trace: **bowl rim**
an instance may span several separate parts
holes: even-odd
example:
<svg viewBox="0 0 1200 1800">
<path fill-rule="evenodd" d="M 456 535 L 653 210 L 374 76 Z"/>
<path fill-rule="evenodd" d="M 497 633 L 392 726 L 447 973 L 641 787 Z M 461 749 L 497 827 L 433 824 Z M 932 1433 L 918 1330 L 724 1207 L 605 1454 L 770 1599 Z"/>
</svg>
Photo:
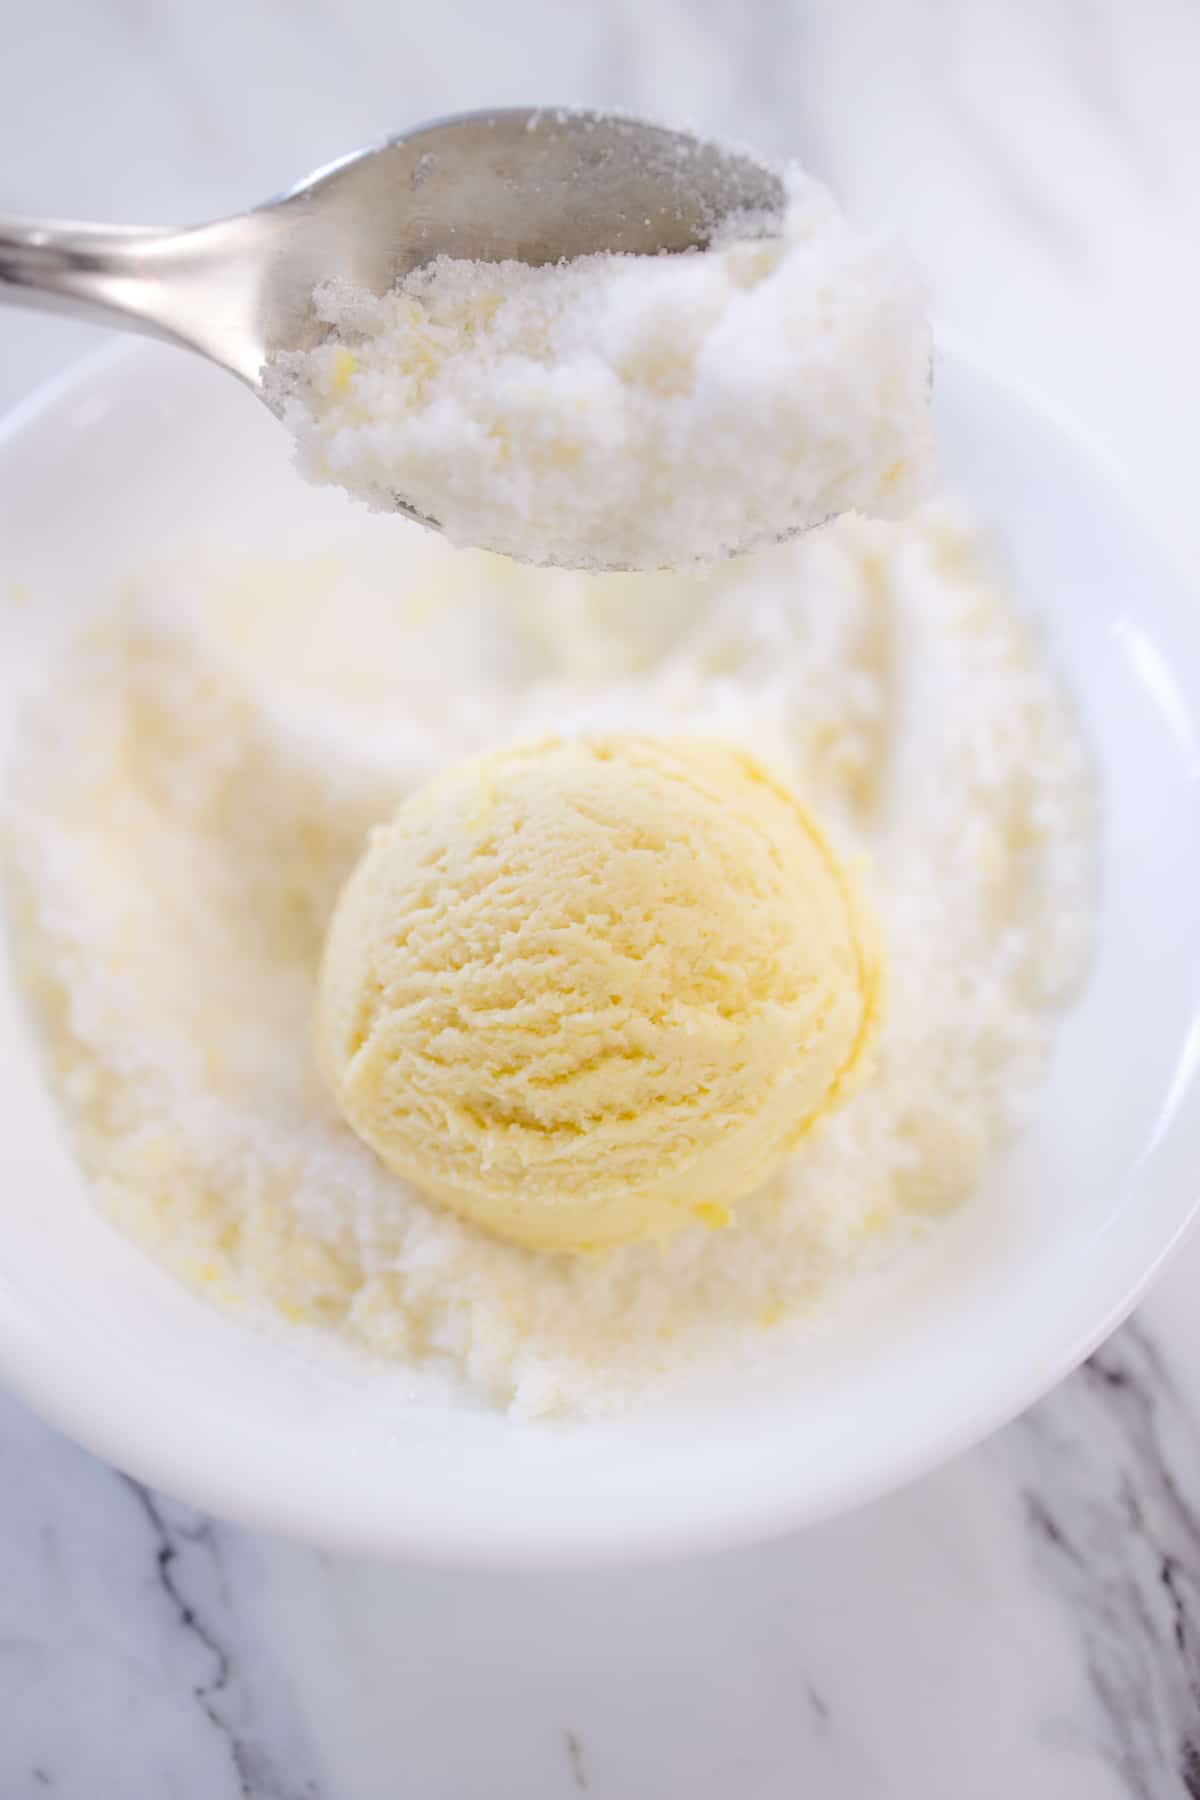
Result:
<svg viewBox="0 0 1200 1800">
<path fill-rule="evenodd" d="M 353 1504 L 331 1511 L 324 1496 L 288 1488 L 265 1462 L 217 1469 L 208 1441 L 192 1442 L 184 1431 L 157 1435 L 154 1422 L 103 1388 L 103 1374 L 80 1366 L 25 1310 L 6 1306 L 0 1279 L 0 1381 L 50 1423 L 117 1468 L 221 1516 L 342 1551 L 459 1567 L 579 1567 L 667 1560 L 770 1538 L 873 1501 L 966 1450 L 1018 1415 L 1075 1368 L 1127 1317 L 1184 1239 L 1200 1207 L 1200 1179 L 1171 1206 L 1169 1226 L 1147 1256 L 1125 1276 L 1109 1270 L 1094 1316 L 1070 1322 L 1070 1329 L 1032 1358 L 1010 1360 L 992 1380 L 987 1397 L 972 1412 L 925 1430 L 904 1453 L 865 1471 L 854 1463 L 824 1481 L 817 1504 L 777 1481 L 712 1497 L 693 1517 L 651 1518 L 619 1540 L 552 1527 L 536 1542 L 517 1529 L 464 1531 L 461 1518 L 442 1516 L 430 1505 L 393 1522 L 356 1511 Z M 1116 511 L 1182 594 L 1193 587 L 1176 557 L 1128 498 L 1103 456 L 1009 376 L 999 375 L 954 332 L 939 331 L 938 350 L 1006 391 L 1103 484 Z M 53 425 L 55 414 L 90 388 L 127 380 L 162 349 L 143 340 L 104 345 L 55 373 L 0 418 L 0 460 L 10 455 L 27 431 Z M 1191 1104 L 1200 1107 L 1194 1080 Z"/>
</svg>

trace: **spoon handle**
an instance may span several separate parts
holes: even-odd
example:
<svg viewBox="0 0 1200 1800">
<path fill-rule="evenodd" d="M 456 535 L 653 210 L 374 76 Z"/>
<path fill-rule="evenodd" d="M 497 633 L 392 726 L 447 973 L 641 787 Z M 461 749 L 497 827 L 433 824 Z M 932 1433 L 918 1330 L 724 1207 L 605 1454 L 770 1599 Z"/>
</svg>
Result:
<svg viewBox="0 0 1200 1800">
<path fill-rule="evenodd" d="M 254 254 L 256 247 L 268 241 L 269 216 L 255 229 L 249 218 L 184 229 L 86 224 L 0 216 L 0 302 L 64 313 L 86 320 L 145 333 L 200 351 L 256 386 L 263 357 L 259 299 L 261 259 Z"/>
<path fill-rule="evenodd" d="M 122 227 L 0 217 L 0 301 L 68 314 L 93 321 L 156 333 L 165 329 L 153 315 L 153 283 L 145 278 L 149 271 L 148 250 L 174 234 L 152 228 Z"/>
</svg>

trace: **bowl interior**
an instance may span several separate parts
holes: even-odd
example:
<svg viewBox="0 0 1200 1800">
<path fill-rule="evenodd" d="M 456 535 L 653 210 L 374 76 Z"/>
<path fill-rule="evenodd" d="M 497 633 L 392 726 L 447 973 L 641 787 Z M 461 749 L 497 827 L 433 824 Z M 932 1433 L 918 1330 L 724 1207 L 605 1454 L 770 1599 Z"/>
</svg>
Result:
<svg viewBox="0 0 1200 1800">
<path fill-rule="evenodd" d="M 885 1280 L 864 1284 L 803 1348 L 746 1383 L 714 1383 L 704 1402 L 573 1428 L 513 1424 L 483 1411 L 405 1406 L 388 1371 L 259 1334 L 197 1301 L 94 1214 L 42 1081 L 10 965 L 0 957 L 0 1053 L 6 1103 L 0 1152 L 0 1375 L 56 1423 L 135 1474 L 225 1514 L 361 1551 L 482 1562 L 597 1561 L 674 1553 L 752 1538 L 821 1516 L 882 1491 L 1004 1421 L 1063 1373 L 1123 1314 L 1189 1219 L 1200 1170 L 1200 939 L 1192 916 L 1200 882 L 1200 637 L 1192 598 L 1105 481 L 1066 436 L 958 352 L 942 355 L 935 402 L 947 485 L 1002 530 L 1021 590 L 1042 621 L 1083 714 L 1103 780 L 1103 889 L 1097 951 L 1088 988 L 1064 1024 L 1035 1122 L 976 1198 Z M 282 433 L 248 393 L 197 360 L 140 343 L 94 358 L 13 417 L 0 440 L 0 757 L 5 756 L 19 704 L 59 639 L 144 559 L 225 536 L 271 547 L 316 523 L 367 536 L 391 525 L 299 485 Z"/>
</svg>

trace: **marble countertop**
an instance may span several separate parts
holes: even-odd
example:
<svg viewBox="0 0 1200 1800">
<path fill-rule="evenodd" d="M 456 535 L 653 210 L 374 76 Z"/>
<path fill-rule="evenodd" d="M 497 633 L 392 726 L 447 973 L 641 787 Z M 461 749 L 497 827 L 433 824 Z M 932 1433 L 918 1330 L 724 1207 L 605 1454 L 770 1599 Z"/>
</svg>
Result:
<svg viewBox="0 0 1200 1800">
<path fill-rule="evenodd" d="M 885 1502 L 782 1543 L 657 1570 L 535 1577 L 379 1569 L 244 1532 L 139 1488 L 0 1398 L 0 1797 L 81 1800 L 473 1800 L 509 1794 L 524 1800 L 791 1800 L 1153 1800 L 1200 1795 L 1200 1555 L 1200 1239 L 1193 1239 L 1132 1321 L 1081 1371 L 991 1442 Z M 588 7 L 555 0 L 453 0 L 419 11 L 390 0 L 52 0 L 10 19 L 0 77 L 0 210 L 163 223 L 234 211 L 343 150 L 410 121 L 471 106 L 538 99 L 624 104 L 802 156 L 855 212 L 908 238 L 925 266 L 939 314 L 1086 436 L 1179 555 L 1200 571 L 1195 438 L 1200 409 L 1200 10 L 1189 0 L 626 0 Z M 92 343 L 96 334 L 58 319 L 7 312 L 0 323 L 0 407 Z"/>
</svg>

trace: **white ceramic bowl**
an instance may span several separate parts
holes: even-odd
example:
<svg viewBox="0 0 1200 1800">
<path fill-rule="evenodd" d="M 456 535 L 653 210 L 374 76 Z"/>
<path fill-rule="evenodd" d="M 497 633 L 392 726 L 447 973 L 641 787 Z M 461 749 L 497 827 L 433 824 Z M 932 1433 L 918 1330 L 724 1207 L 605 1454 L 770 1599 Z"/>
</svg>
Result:
<svg viewBox="0 0 1200 1800">
<path fill-rule="evenodd" d="M 586 1563 L 688 1552 L 778 1533 L 883 1492 L 999 1426 L 1066 1373 L 1127 1311 L 1188 1222 L 1200 1183 L 1200 930 L 1200 611 L 1116 495 L 1074 445 L 1021 400 L 956 353 L 942 356 L 936 410 L 948 484 L 1004 530 L 1022 589 L 1042 617 L 1086 719 L 1103 779 L 1103 898 L 1098 949 L 1088 989 L 1064 1026 L 1037 1120 L 981 1193 L 873 1296 L 869 1318 L 849 1308 L 768 1386 L 716 1395 L 706 1410 L 561 1429 L 517 1424 L 482 1412 L 397 1410 L 385 1370 L 355 1374 L 255 1333 L 195 1299 L 94 1214 L 39 1074 L 10 968 L 0 969 L 0 1226 L 0 1375 L 53 1422 L 131 1473 L 222 1514 L 357 1551 L 468 1563 Z M 139 343 L 90 361 L 24 406 L 0 436 L 0 757 L 20 699 L 57 639 L 148 554 L 216 531 L 278 539 L 290 514 L 344 504 L 298 486 L 280 430 L 234 382 L 178 353 Z"/>
</svg>

